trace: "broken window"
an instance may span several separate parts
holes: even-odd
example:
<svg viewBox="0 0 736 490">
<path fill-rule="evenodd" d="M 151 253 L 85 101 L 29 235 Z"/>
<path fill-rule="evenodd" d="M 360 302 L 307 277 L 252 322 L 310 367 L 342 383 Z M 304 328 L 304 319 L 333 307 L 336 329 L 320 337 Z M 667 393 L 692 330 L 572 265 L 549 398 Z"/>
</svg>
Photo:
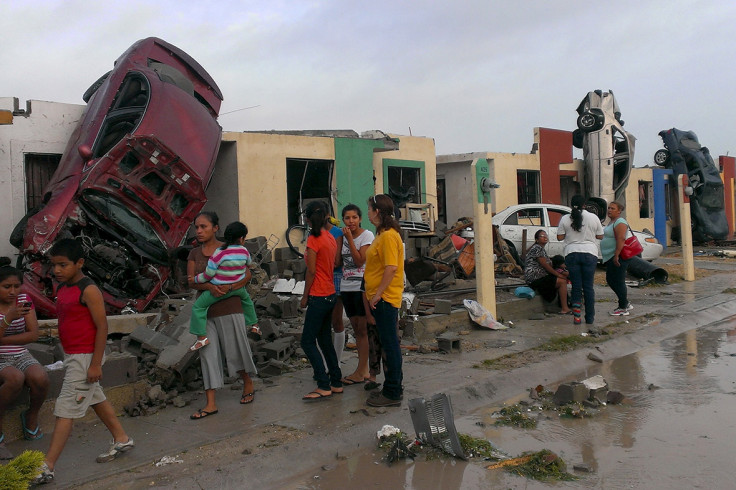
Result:
<svg viewBox="0 0 736 490">
<path fill-rule="evenodd" d="M 303 213 L 308 202 L 317 199 L 330 203 L 331 209 L 331 195 L 334 161 L 328 160 L 322 160 L 286 158 L 288 221 L 289 226 L 300 223 L 300 213 Z M 334 214 L 334 210 L 330 211 Z"/>
<path fill-rule="evenodd" d="M 639 218 L 652 218 L 652 204 L 653 200 L 652 191 L 652 182 L 648 181 L 638 181 L 639 207 Z"/>
<path fill-rule="evenodd" d="M 61 154 L 42 154 L 26 153 L 24 155 L 26 186 L 26 212 L 38 207 L 43 203 L 43 191 L 58 167 L 61 158 Z"/>
<path fill-rule="evenodd" d="M 540 171 L 524 170 L 517 170 L 518 204 L 537 203 L 541 202 L 539 181 L 540 175 Z"/>
<path fill-rule="evenodd" d="M 414 167 L 387 166 L 388 187 L 389 195 L 394 202 L 396 208 L 400 208 L 409 203 L 413 203 L 420 204 L 422 192 L 421 185 L 421 169 Z"/>
<path fill-rule="evenodd" d="M 126 76 L 121 85 L 102 126 L 93 148 L 93 158 L 98 158 L 104 155 L 124 137 L 135 129 L 142 118 L 150 95 L 148 83 L 145 77 L 137 73 L 131 73 Z"/>
<path fill-rule="evenodd" d="M 437 216 L 440 221 L 447 223 L 446 198 L 445 189 L 446 191 L 446 182 L 444 178 L 438 178 L 437 181 Z"/>
</svg>

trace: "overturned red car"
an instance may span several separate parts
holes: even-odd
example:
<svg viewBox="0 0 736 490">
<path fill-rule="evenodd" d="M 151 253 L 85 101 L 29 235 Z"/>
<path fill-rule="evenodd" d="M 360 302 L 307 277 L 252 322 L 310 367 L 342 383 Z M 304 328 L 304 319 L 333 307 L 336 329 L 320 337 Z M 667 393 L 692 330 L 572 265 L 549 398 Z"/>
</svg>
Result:
<svg viewBox="0 0 736 490">
<path fill-rule="evenodd" d="M 15 228 L 10 242 L 20 250 L 19 264 L 25 271 L 25 289 L 42 315 L 55 316 L 55 284 L 50 273 L 46 253 L 56 239 L 77 237 L 86 249 L 85 273 L 97 282 L 103 292 L 109 314 L 124 310 L 142 311 L 162 290 L 171 272 L 171 251 L 182 244 L 190 224 L 205 203 L 204 191 L 213 172 L 221 139 L 221 128 L 217 121 L 222 95 L 214 80 L 195 60 L 178 48 L 160 39 L 148 38 L 135 43 L 115 61 L 114 68 L 91 86 L 83 96 L 88 105 L 64 152 L 57 170 L 44 191 L 44 203 L 39 209 L 31 210 Z"/>
</svg>

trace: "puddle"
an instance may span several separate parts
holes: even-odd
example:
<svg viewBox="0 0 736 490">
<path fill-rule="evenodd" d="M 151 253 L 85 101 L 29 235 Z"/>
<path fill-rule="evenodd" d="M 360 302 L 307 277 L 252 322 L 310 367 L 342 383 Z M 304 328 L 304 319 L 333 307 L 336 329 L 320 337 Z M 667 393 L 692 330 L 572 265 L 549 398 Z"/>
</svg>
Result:
<svg viewBox="0 0 736 490">
<path fill-rule="evenodd" d="M 525 451 L 552 450 L 566 461 L 569 470 L 581 479 L 572 482 L 543 483 L 512 475 L 501 470 L 486 471 L 486 462 L 465 462 L 449 459 L 441 461 L 400 461 L 389 468 L 381 459 L 384 453 L 378 450 L 362 453 L 326 469 L 319 469 L 288 488 L 312 489 L 364 488 L 444 489 L 483 488 L 732 488 L 736 425 L 733 408 L 736 403 L 736 321 L 704 329 L 690 331 L 649 347 L 637 353 L 600 365 L 600 373 L 581 375 L 580 379 L 595 374 L 602 374 L 611 389 L 622 392 L 627 398 L 622 404 L 605 406 L 595 417 L 583 419 L 560 418 L 553 412 L 543 412 L 536 430 L 494 426 L 491 414 L 498 406 L 455 421 L 459 432 L 487 438 L 499 449 L 510 455 L 518 455 Z M 583 462 L 592 469 L 591 473 L 573 472 L 572 466 Z M 405 430 L 411 430 L 411 422 L 407 420 Z M 529 386 L 537 385 L 537 380 L 529 380 Z"/>
</svg>

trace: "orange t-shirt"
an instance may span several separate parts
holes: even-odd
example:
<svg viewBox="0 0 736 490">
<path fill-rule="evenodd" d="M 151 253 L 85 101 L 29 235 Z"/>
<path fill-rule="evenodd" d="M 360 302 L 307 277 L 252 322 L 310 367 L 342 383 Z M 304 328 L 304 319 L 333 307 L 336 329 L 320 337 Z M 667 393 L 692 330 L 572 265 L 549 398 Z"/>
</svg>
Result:
<svg viewBox="0 0 736 490">
<path fill-rule="evenodd" d="M 315 237 L 310 234 L 307 241 L 307 248 L 313 250 L 316 254 L 316 266 L 315 277 L 309 292 L 309 296 L 318 296 L 325 297 L 336 293 L 334 285 L 333 273 L 337 249 L 337 245 L 333 236 L 328 232 L 321 230 L 320 237 Z"/>
</svg>

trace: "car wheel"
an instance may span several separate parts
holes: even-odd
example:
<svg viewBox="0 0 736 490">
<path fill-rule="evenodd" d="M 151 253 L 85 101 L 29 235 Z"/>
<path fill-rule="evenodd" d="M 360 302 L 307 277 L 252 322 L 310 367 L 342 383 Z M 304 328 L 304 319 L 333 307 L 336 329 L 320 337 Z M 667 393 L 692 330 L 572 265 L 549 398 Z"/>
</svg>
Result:
<svg viewBox="0 0 736 490">
<path fill-rule="evenodd" d="M 600 198 L 590 198 L 585 204 L 585 209 L 594 214 L 600 219 L 602 220 L 606 217 L 607 213 L 607 203 L 604 199 Z"/>
<path fill-rule="evenodd" d="M 510 254 L 518 265 L 523 268 L 523 264 L 521 260 L 517 250 L 514 244 L 510 241 L 506 239 L 504 239 L 509 249 Z"/>
<path fill-rule="evenodd" d="M 585 133 L 596 131 L 602 128 L 603 124 L 603 118 L 602 114 L 598 114 L 594 112 L 585 112 L 578 117 L 577 121 L 577 125 L 580 130 Z"/>
<path fill-rule="evenodd" d="M 572 136 L 572 142 L 574 147 L 581 149 L 583 148 L 583 144 L 584 134 L 581 129 L 577 129 L 573 131 Z"/>
<path fill-rule="evenodd" d="M 91 98 L 105 81 L 111 72 L 108 71 L 90 86 L 84 93 L 82 97 L 84 102 L 88 103 Z"/>
<path fill-rule="evenodd" d="M 660 166 L 665 166 L 668 162 L 670 158 L 670 154 L 668 150 L 664 149 L 660 149 L 655 152 L 653 159 L 654 163 Z"/>
</svg>

